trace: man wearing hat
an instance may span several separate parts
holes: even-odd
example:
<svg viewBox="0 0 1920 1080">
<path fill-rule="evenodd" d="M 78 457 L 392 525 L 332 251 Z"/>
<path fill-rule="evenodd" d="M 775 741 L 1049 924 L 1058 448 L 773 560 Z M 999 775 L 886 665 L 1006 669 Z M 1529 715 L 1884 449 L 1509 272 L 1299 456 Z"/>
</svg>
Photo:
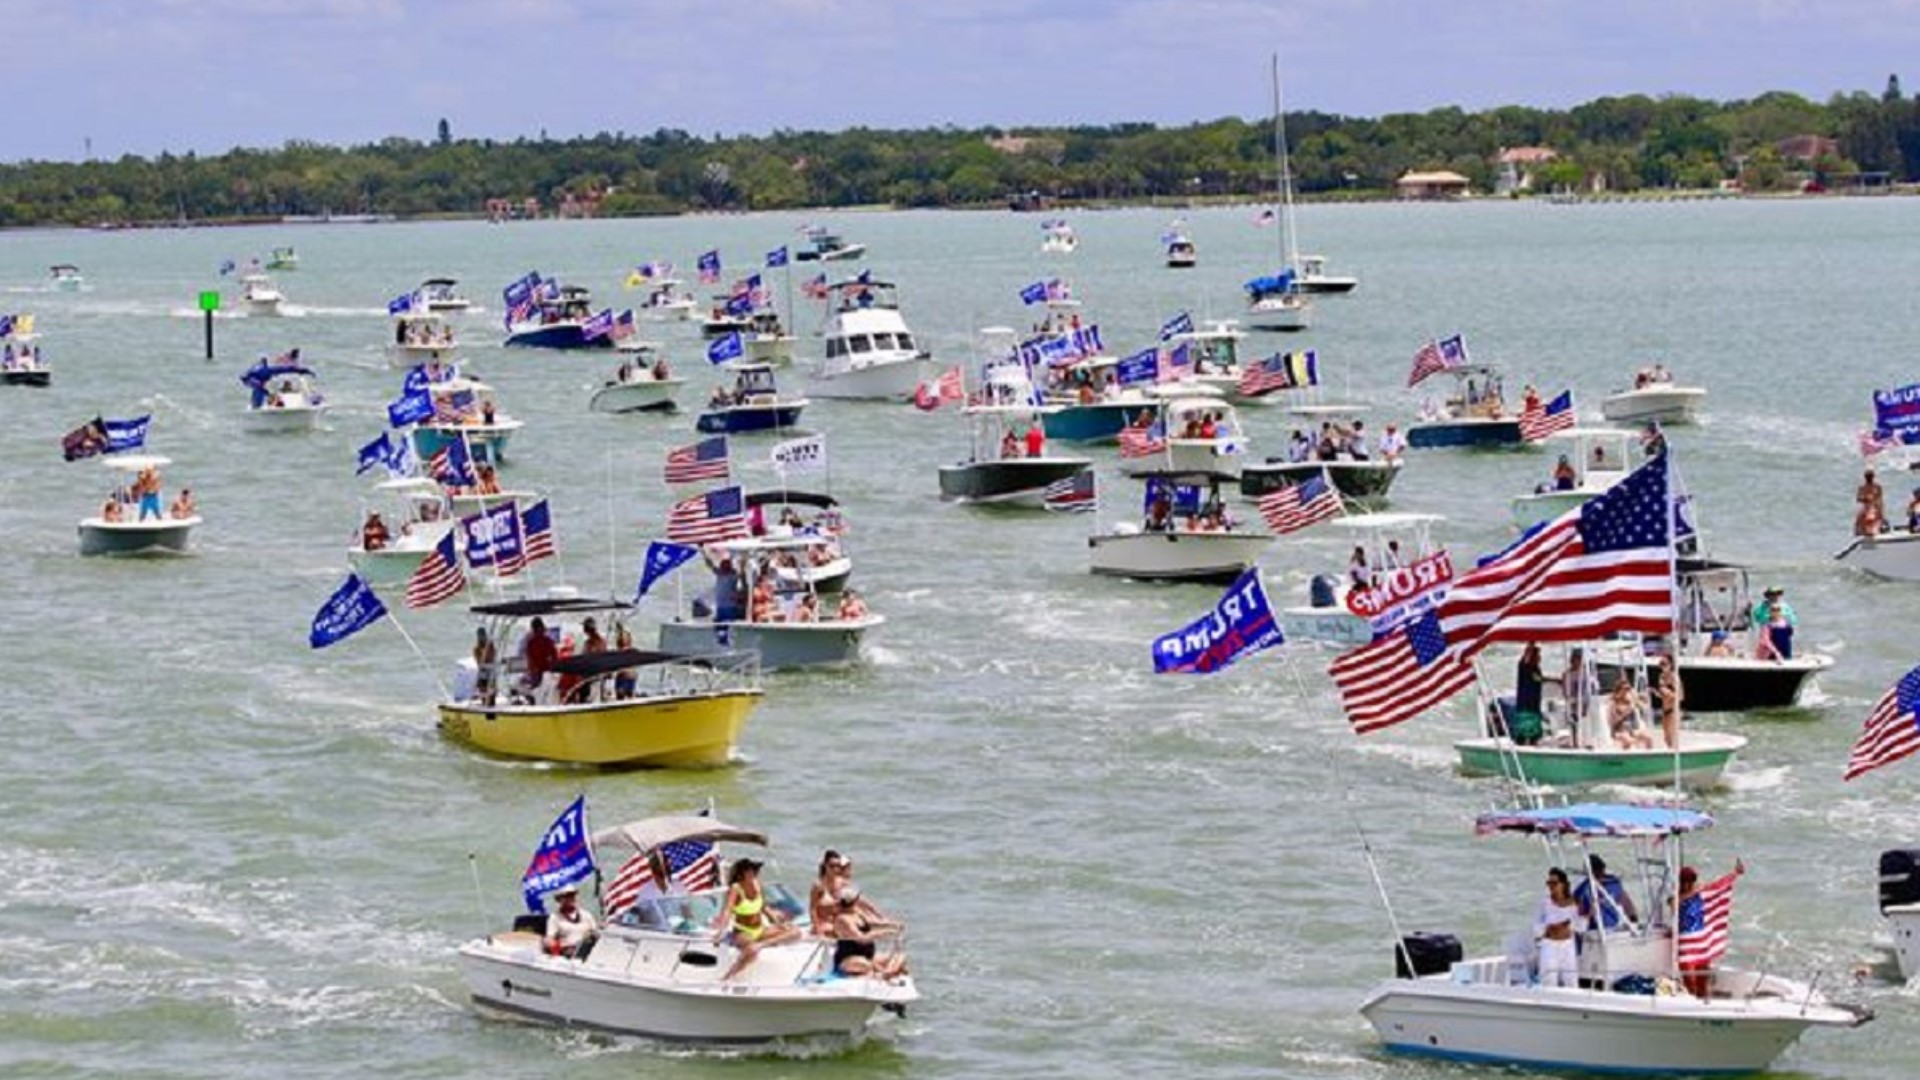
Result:
<svg viewBox="0 0 1920 1080">
<path fill-rule="evenodd" d="M 1776 585 L 1766 589 L 1760 602 L 1755 605 L 1751 614 L 1753 623 L 1763 628 L 1765 647 L 1761 651 L 1763 656 L 1784 660 L 1792 659 L 1793 639 L 1797 619 L 1793 610 L 1783 597 L 1784 589 Z"/>
<path fill-rule="evenodd" d="M 556 908 L 548 917 L 544 944 L 548 953 L 574 959 L 583 959 L 590 950 L 598 935 L 598 925 L 593 915 L 579 906 L 577 885 L 566 885 L 555 892 Z"/>
</svg>

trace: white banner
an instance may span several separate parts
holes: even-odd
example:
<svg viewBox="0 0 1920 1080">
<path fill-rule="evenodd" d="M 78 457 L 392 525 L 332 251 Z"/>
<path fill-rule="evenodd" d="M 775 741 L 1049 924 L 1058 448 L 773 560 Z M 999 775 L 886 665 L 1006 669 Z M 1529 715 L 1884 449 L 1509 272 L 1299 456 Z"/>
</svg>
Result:
<svg viewBox="0 0 1920 1080">
<path fill-rule="evenodd" d="M 783 474 L 811 472 L 824 472 L 827 467 L 827 459 L 824 435 L 815 435 L 779 443 L 771 451 L 771 460 L 775 469 Z"/>
</svg>

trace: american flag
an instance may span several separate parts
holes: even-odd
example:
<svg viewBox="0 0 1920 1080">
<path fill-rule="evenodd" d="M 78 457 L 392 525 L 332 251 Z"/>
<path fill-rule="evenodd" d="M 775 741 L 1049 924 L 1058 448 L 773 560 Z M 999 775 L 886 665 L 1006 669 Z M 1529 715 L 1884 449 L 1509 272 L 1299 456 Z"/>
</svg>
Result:
<svg viewBox="0 0 1920 1080">
<path fill-rule="evenodd" d="M 433 396 L 433 416 L 435 421 L 441 423 L 458 423 L 474 412 L 476 405 L 476 396 L 472 390 L 459 390 L 450 394 Z"/>
<path fill-rule="evenodd" d="M 713 843 L 697 840 L 680 840 L 663 845 L 658 850 L 675 885 L 685 892 L 692 893 L 718 887 L 720 878 L 717 852 Z M 602 908 L 604 917 L 617 916 L 635 903 L 654 876 L 649 855 L 642 853 L 631 857 L 621 866 L 603 894 Z"/>
<path fill-rule="evenodd" d="M 1415 353 L 1407 385 L 1412 387 L 1430 376 L 1461 365 L 1465 359 L 1453 360 L 1444 352 L 1439 342 L 1430 340 Z M 1458 340 L 1457 337 L 1448 341 Z"/>
<path fill-rule="evenodd" d="M 405 599 L 406 606 L 414 609 L 432 607 L 459 594 L 465 588 L 466 582 L 455 553 L 454 534 L 450 530 L 423 559 L 407 583 Z"/>
<path fill-rule="evenodd" d="M 1709 967 L 1723 956 L 1729 944 L 1731 913 L 1734 885 L 1740 873 L 1736 870 L 1700 888 L 1695 895 L 1682 901 L 1678 909 L 1677 962 L 1684 967 Z"/>
<path fill-rule="evenodd" d="M 1879 699 L 1866 721 L 1851 751 L 1844 776 L 1849 781 L 1867 772 L 1911 755 L 1920 749 L 1920 666 L 1907 673 Z"/>
<path fill-rule="evenodd" d="M 938 401 L 942 403 L 954 403 L 965 402 L 965 393 L 961 368 L 955 365 L 942 373 L 936 381 L 936 393 Z"/>
<path fill-rule="evenodd" d="M 810 299 L 819 300 L 825 300 L 829 294 L 826 274 L 823 272 L 808 280 L 802 284 L 802 293 Z"/>
<path fill-rule="evenodd" d="M 1456 581 L 1437 611 L 1449 640 L 1468 657 L 1497 641 L 1580 641 L 1620 632 L 1667 635 L 1674 631 L 1672 520 L 1669 453 L 1644 464 L 1614 487 L 1533 531 Z"/>
<path fill-rule="evenodd" d="M 1862 431 L 1858 437 L 1858 448 L 1863 457 L 1870 458 L 1899 445 L 1899 441 L 1891 432 L 1883 433 L 1879 431 Z"/>
<path fill-rule="evenodd" d="M 1257 506 L 1263 518 L 1276 534 L 1292 533 L 1340 514 L 1343 507 L 1338 493 L 1322 473 L 1258 498 Z"/>
<path fill-rule="evenodd" d="M 665 536 L 668 540 L 686 544 L 701 545 L 748 537 L 749 531 L 742 489 L 735 486 L 715 490 L 680 501 L 673 506 L 668 517 Z"/>
<path fill-rule="evenodd" d="M 1236 387 L 1242 396 L 1257 397 L 1279 390 L 1289 388 L 1292 384 L 1291 374 L 1288 368 L 1286 354 L 1277 354 L 1247 366 L 1244 370 Z"/>
<path fill-rule="evenodd" d="M 1557 432 L 1573 429 L 1575 421 L 1571 390 L 1566 390 L 1542 407 L 1536 397 L 1529 400 L 1519 419 L 1520 434 L 1524 442 L 1540 441 Z"/>
<path fill-rule="evenodd" d="M 626 309 L 615 317 L 611 332 L 612 339 L 616 341 L 624 340 L 633 336 L 637 330 L 635 314 L 632 309 Z"/>
<path fill-rule="evenodd" d="M 1119 453 L 1122 458 L 1134 458 L 1150 456 L 1164 452 L 1167 447 L 1164 428 L 1157 422 L 1145 427 L 1127 426 L 1118 435 Z"/>
<path fill-rule="evenodd" d="M 427 474 L 445 487 L 471 487 L 476 481 L 472 467 L 471 457 L 463 436 L 450 440 L 429 458 L 427 465 Z"/>
<path fill-rule="evenodd" d="M 1091 469 L 1083 469 L 1073 475 L 1048 485 L 1043 491 L 1043 505 L 1046 510 L 1081 514 L 1097 510 L 1097 498 L 1095 476 Z"/>
<path fill-rule="evenodd" d="M 545 558 L 556 557 L 557 551 L 551 521 L 548 500 L 542 499 L 520 513 L 524 562 L 529 563 Z"/>
<path fill-rule="evenodd" d="M 665 458 L 664 475 L 666 483 L 673 485 L 728 479 L 730 475 L 728 444 L 725 436 L 714 436 L 695 443 L 670 450 Z"/>
<path fill-rule="evenodd" d="M 1442 703 L 1474 682 L 1474 668 L 1449 653 L 1446 635 L 1431 611 L 1371 643 L 1341 654 L 1327 668 L 1338 689 L 1343 709 L 1357 734 L 1363 735 L 1398 724 Z"/>
</svg>

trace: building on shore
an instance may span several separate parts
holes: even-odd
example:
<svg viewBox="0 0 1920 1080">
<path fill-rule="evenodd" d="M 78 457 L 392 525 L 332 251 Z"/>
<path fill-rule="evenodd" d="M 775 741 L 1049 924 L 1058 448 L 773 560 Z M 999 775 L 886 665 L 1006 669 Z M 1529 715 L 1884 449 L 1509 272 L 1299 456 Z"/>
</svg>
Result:
<svg viewBox="0 0 1920 1080">
<path fill-rule="evenodd" d="M 1451 171 L 1441 170 L 1432 172 L 1409 171 L 1396 181 L 1396 197 L 1402 200 L 1452 200 L 1465 198 L 1470 192 L 1470 182 L 1466 177 Z"/>
</svg>

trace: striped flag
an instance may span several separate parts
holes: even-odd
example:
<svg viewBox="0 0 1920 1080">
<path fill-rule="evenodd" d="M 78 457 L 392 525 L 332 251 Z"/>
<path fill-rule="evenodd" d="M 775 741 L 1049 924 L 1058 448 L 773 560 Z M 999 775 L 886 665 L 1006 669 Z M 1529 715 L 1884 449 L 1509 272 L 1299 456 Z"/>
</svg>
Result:
<svg viewBox="0 0 1920 1080">
<path fill-rule="evenodd" d="M 819 300 L 825 300 L 829 294 L 826 274 L 823 272 L 808 280 L 802 284 L 802 293 L 810 299 Z"/>
<path fill-rule="evenodd" d="M 1090 469 L 1083 469 L 1073 475 L 1048 485 L 1043 491 L 1043 505 L 1045 509 L 1058 512 L 1079 513 L 1094 512 L 1097 508 L 1097 495 L 1094 472 Z"/>
<path fill-rule="evenodd" d="M 1157 421 L 1146 427 L 1128 426 L 1117 435 L 1120 457 L 1125 458 L 1146 457 L 1165 452 L 1167 445 L 1164 435 L 1164 428 Z"/>
<path fill-rule="evenodd" d="M 1519 431 L 1524 442 L 1539 442 L 1555 433 L 1574 428 L 1575 418 L 1571 391 L 1567 389 L 1542 407 L 1537 397 L 1530 397 L 1519 419 Z"/>
<path fill-rule="evenodd" d="M 1279 390 L 1318 386 L 1317 355 L 1312 349 L 1297 353 L 1279 353 L 1246 367 L 1236 387 L 1242 396 L 1257 397 Z"/>
<path fill-rule="evenodd" d="M 736 486 L 713 490 L 676 503 L 669 513 L 665 533 L 666 539 L 679 543 L 702 545 L 748 537 L 749 531 L 742 488 Z"/>
<path fill-rule="evenodd" d="M 1343 508 L 1340 497 L 1323 473 L 1260 497 L 1256 504 L 1263 518 L 1276 534 L 1282 535 L 1298 531 L 1319 522 L 1339 515 Z"/>
<path fill-rule="evenodd" d="M 454 535 L 451 529 L 423 559 L 407 583 L 405 601 L 407 607 L 416 609 L 432 607 L 459 594 L 467 586 L 455 552 Z"/>
<path fill-rule="evenodd" d="M 1341 654 L 1327 668 L 1339 691 L 1342 707 L 1357 734 L 1364 735 L 1398 724 L 1438 705 L 1474 683 L 1474 668 L 1449 653 L 1447 638 L 1434 613 L 1427 613 L 1373 642 Z"/>
<path fill-rule="evenodd" d="M 1876 431 L 1861 431 L 1858 436 L 1859 451 L 1864 458 L 1871 458 L 1900 444 L 1899 440 L 1890 432 Z"/>
<path fill-rule="evenodd" d="M 1851 751 L 1844 776 L 1847 781 L 1881 766 L 1893 763 L 1920 750 L 1920 666 L 1908 672 L 1880 698 L 1866 721 Z"/>
<path fill-rule="evenodd" d="M 1449 641 L 1468 659 L 1493 642 L 1580 641 L 1620 632 L 1670 636 L 1674 629 L 1672 526 L 1675 508 L 1671 497 L 1669 452 L 1641 466 L 1613 488 L 1541 526 L 1455 581 L 1437 611 Z"/>
<path fill-rule="evenodd" d="M 718 887 L 720 881 L 719 862 L 714 843 L 696 840 L 681 840 L 662 845 L 658 851 L 674 884 L 681 892 L 692 893 Z M 611 918 L 631 907 L 654 880 L 654 870 L 648 853 L 631 856 L 620 868 L 603 894 L 602 909 L 604 917 Z"/>
<path fill-rule="evenodd" d="M 543 499 L 521 512 L 520 519 L 525 564 L 545 558 L 556 557 L 557 551 L 551 521 L 548 501 Z"/>
<path fill-rule="evenodd" d="M 1453 365 L 1449 364 L 1441 350 L 1438 342 L 1430 340 L 1415 353 L 1407 385 L 1412 387 L 1430 376 L 1444 371 Z"/>
<path fill-rule="evenodd" d="M 1708 968 L 1723 956 L 1730 942 L 1731 910 L 1734 886 L 1739 874 L 1737 869 L 1698 889 L 1694 895 L 1682 901 L 1678 909 L 1677 962 L 1683 968 Z"/>
<path fill-rule="evenodd" d="M 670 450 L 665 458 L 664 475 L 666 483 L 672 485 L 711 481 L 726 481 L 731 474 L 727 439 L 723 436 L 714 436 L 695 443 Z"/>
</svg>

